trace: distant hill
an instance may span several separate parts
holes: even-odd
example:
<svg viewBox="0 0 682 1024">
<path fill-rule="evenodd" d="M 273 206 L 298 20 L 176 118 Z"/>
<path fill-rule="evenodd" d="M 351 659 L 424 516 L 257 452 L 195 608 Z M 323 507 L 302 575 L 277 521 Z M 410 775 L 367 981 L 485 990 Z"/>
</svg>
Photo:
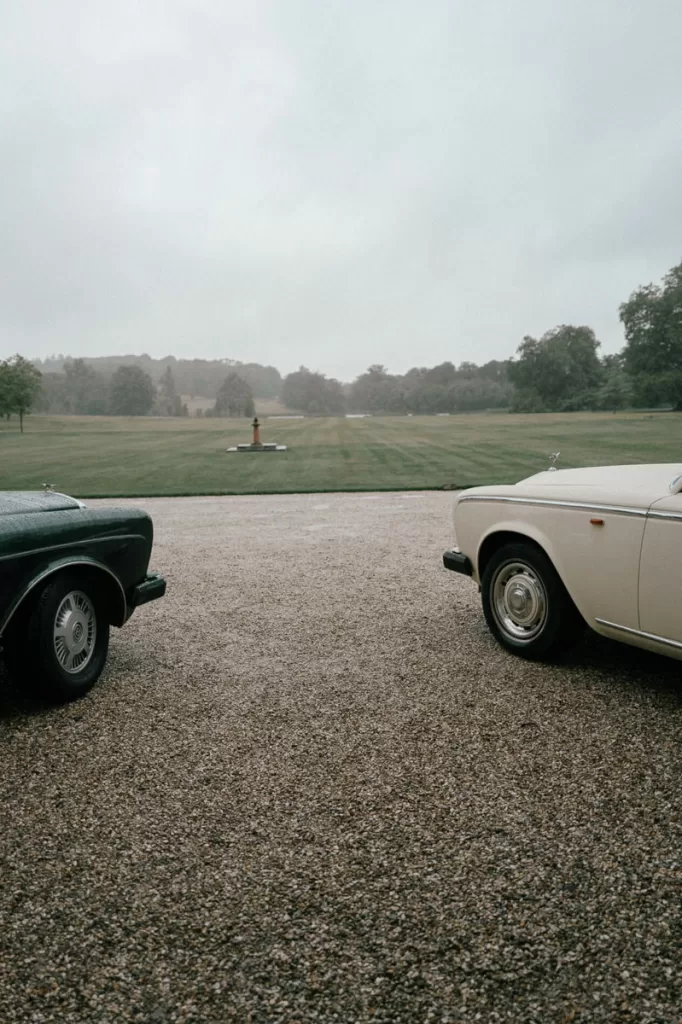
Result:
<svg viewBox="0 0 682 1024">
<path fill-rule="evenodd" d="M 85 362 L 106 377 L 111 376 L 120 365 L 137 365 L 150 375 L 154 382 L 158 383 L 169 364 L 173 374 L 177 392 L 193 397 L 215 399 L 218 390 L 230 371 L 234 370 L 250 384 L 255 397 L 277 399 L 281 390 L 282 378 L 277 368 L 256 363 L 245 363 L 229 359 L 212 360 L 196 359 L 177 359 L 172 356 L 155 359 L 146 354 L 138 355 L 130 354 L 85 358 Z M 42 373 L 62 373 L 64 362 L 69 356 L 60 356 L 34 361 Z"/>
</svg>

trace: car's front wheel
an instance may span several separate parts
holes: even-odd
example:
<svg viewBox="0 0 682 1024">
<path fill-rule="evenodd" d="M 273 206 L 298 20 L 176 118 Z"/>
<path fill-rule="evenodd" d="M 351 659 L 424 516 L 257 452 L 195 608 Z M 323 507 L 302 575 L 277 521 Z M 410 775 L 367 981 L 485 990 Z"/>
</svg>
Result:
<svg viewBox="0 0 682 1024">
<path fill-rule="evenodd" d="M 6 658 L 12 675 L 54 699 L 65 701 L 76 699 L 88 692 L 100 676 L 107 658 L 109 637 L 109 623 L 105 615 L 99 590 L 93 582 L 85 577 L 64 574 L 56 577 L 46 584 L 21 615 L 8 639 Z"/>
<path fill-rule="evenodd" d="M 481 580 L 482 601 L 485 618 L 492 632 L 500 644 L 514 653 L 530 659 L 535 659 L 558 652 L 572 644 L 580 634 L 583 622 L 553 565 L 544 552 L 534 544 L 521 542 L 504 545 L 493 554 L 486 565 Z"/>
</svg>

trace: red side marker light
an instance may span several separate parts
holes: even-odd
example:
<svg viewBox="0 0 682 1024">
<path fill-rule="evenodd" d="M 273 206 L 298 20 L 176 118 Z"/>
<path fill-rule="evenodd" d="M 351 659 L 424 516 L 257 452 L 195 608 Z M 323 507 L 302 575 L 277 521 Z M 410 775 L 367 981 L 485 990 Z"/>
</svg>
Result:
<svg viewBox="0 0 682 1024">
<path fill-rule="evenodd" d="M 597 526 L 603 526 L 604 524 L 604 520 L 600 518 L 591 518 L 590 521 L 591 524 Z"/>
</svg>

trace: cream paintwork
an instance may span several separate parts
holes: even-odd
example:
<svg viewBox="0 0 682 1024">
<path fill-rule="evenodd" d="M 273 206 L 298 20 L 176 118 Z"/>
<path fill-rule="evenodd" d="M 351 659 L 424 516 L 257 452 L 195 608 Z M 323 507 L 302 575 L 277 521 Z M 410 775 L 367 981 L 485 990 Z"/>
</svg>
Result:
<svg viewBox="0 0 682 1024">
<path fill-rule="evenodd" d="M 639 591 L 640 597 L 640 628 L 644 631 L 661 635 L 682 642 L 682 519 L 664 519 L 658 513 L 665 513 L 682 516 L 682 494 L 677 493 L 654 503 L 647 518 L 641 562 Z"/>
<path fill-rule="evenodd" d="M 544 472 L 514 485 L 473 488 L 460 494 L 454 504 L 456 544 L 474 565 L 474 579 L 480 583 L 479 553 L 486 538 L 504 531 L 531 538 L 545 550 L 586 622 L 599 633 L 670 656 L 682 658 L 682 518 L 668 521 L 653 513 L 682 513 L 682 494 L 670 494 L 669 484 L 682 470 L 679 464 L 609 467 Z M 603 525 L 591 525 L 592 518 L 603 519 Z"/>
</svg>

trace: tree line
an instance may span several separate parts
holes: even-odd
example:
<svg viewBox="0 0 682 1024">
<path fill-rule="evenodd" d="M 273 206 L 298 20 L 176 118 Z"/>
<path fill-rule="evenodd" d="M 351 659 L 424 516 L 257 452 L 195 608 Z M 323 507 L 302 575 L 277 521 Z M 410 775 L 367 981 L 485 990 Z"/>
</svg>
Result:
<svg viewBox="0 0 682 1024">
<path fill-rule="evenodd" d="M 171 368 L 167 367 L 157 384 L 139 365 L 122 364 L 109 376 L 95 370 L 91 363 L 81 358 L 67 358 L 63 363 L 63 372 L 50 372 L 41 374 L 41 387 L 35 406 L 37 411 L 59 414 L 104 415 L 146 415 L 185 416 L 189 413 L 178 392 Z"/>
<path fill-rule="evenodd" d="M 137 366 L 149 376 L 155 386 L 159 385 L 170 369 L 177 393 L 193 398 L 198 397 L 215 399 L 229 372 L 236 372 L 249 383 L 254 394 L 262 398 L 276 398 L 280 395 L 282 379 L 280 372 L 274 366 L 266 366 L 256 363 L 244 363 L 227 358 L 214 360 L 198 359 L 177 359 L 170 355 L 160 359 L 155 359 L 146 354 L 136 355 L 89 357 L 84 361 L 99 375 L 100 380 L 109 380 L 121 366 Z M 60 375 L 64 373 L 71 358 L 60 354 L 34 361 L 39 370 L 45 375 L 53 374 Z"/>
<path fill-rule="evenodd" d="M 414 367 L 404 374 L 391 374 L 384 365 L 375 364 L 348 385 L 302 366 L 283 378 L 275 367 L 229 360 L 153 360 L 150 356 L 80 359 L 58 356 L 32 363 L 19 355 L 0 363 L 0 416 L 18 415 L 22 430 L 24 415 L 32 408 L 51 413 L 188 416 L 182 395 L 209 397 L 216 402 L 204 415 L 233 417 L 254 415 L 256 398 L 278 398 L 289 410 L 314 415 L 339 415 L 349 411 L 382 414 L 441 414 L 503 408 L 518 412 L 614 410 L 635 406 L 682 408 L 682 262 L 670 270 L 660 285 L 650 284 L 639 288 L 618 308 L 627 343 L 621 353 L 599 357 L 600 344 L 590 326 L 559 325 L 537 339 L 526 335 L 512 359 L 482 364 L 445 362 L 434 367 Z"/>
<path fill-rule="evenodd" d="M 626 339 L 623 352 L 599 357 L 600 343 L 589 326 L 559 325 L 538 338 L 525 336 L 512 359 L 483 364 L 446 362 L 432 368 L 413 368 L 403 375 L 391 375 L 383 365 L 372 365 L 349 386 L 302 368 L 283 379 L 282 396 L 288 406 L 304 412 L 335 414 L 342 410 L 375 413 L 451 413 L 506 408 L 513 412 L 616 410 L 631 407 L 671 407 L 682 412 L 682 262 L 668 272 L 660 285 L 650 284 L 639 288 L 618 308 Z"/>
<path fill-rule="evenodd" d="M 599 359 L 599 343 L 590 327 L 562 326 L 549 331 L 538 340 L 527 336 L 517 350 L 517 358 L 509 363 L 509 377 L 516 389 L 512 409 L 519 411 L 563 411 L 667 406 L 682 411 L 682 262 L 668 272 L 660 285 L 651 284 L 637 289 L 619 308 L 619 317 L 623 325 L 626 342 L 622 352 Z"/>
</svg>

